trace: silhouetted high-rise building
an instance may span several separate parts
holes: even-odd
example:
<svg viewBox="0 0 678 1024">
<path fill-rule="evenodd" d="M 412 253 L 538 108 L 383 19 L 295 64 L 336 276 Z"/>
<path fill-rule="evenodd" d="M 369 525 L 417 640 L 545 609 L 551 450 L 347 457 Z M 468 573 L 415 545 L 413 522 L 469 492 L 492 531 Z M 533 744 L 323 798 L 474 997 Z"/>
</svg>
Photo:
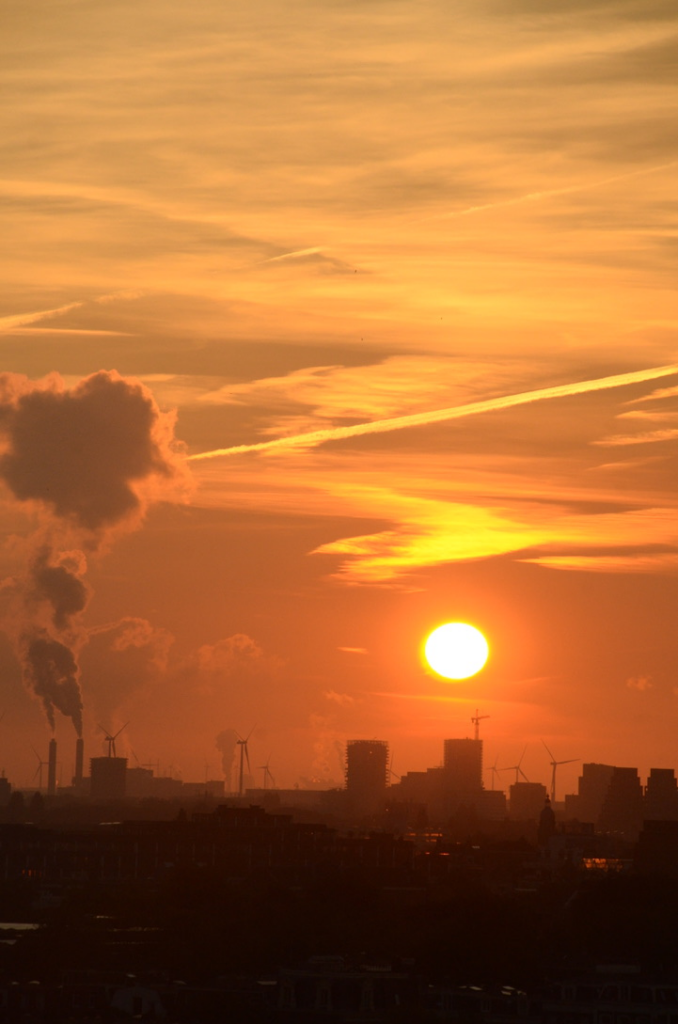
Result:
<svg viewBox="0 0 678 1024">
<path fill-rule="evenodd" d="M 598 822 L 598 831 L 618 833 L 631 840 L 635 840 L 641 828 L 643 819 L 643 795 L 640 779 L 636 768 L 614 767 L 610 783 L 601 810 Z"/>
<path fill-rule="evenodd" d="M 109 757 L 98 757 L 90 759 L 90 768 L 91 782 L 90 793 L 92 798 L 96 800 L 119 799 L 125 797 L 126 791 L 127 758 Z"/>
<path fill-rule="evenodd" d="M 388 745 L 387 741 L 367 740 L 349 740 L 347 744 L 346 757 L 346 787 L 351 807 L 362 813 L 373 813 L 382 809 L 385 803 L 388 769 Z"/>
<path fill-rule="evenodd" d="M 651 768 L 644 794 L 644 818 L 648 820 L 656 820 L 671 821 L 678 820 L 678 786 L 673 769 Z"/>
<path fill-rule="evenodd" d="M 510 786 L 509 797 L 510 817 L 515 820 L 522 821 L 538 821 L 546 803 L 547 793 L 546 787 L 542 784 L 522 781 L 514 783 Z"/>
<path fill-rule="evenodd" d="M 482 779 L 482 740 L 466 738 L 462 739 L 444 739 L 444 769 L 447 786 L 455 792 L 475 794 L 483 788 Z"/>
<path fill-rule="evenodd" d="M 585 763 L 582 767 L 582 774 L 578 780 L 578 794 L 565 796 L 565 811 L 567 817 L 576 818 L 582 822 L 590 822 L 594 824 L 598 821 L 614 770 L 613 766 L 605 764 L 591 763 Z"/>
</svg>

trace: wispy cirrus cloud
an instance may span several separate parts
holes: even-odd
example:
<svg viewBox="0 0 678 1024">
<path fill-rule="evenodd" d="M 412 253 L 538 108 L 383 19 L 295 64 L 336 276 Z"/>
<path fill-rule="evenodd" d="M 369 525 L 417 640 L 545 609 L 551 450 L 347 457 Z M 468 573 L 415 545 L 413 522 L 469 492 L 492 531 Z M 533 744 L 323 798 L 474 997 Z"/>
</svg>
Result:
<svg viewBox="0 0 678 1024">
<path fill-rule="evenodd" d="M 603 447 L 613 447 L 657 443 L 668 441 L 678 438 L 678 429 L 667 428 L 665 429 L 646 432 L 633 435 L 615 435 L 595 440 L 590 443 Z"/>
</svg>

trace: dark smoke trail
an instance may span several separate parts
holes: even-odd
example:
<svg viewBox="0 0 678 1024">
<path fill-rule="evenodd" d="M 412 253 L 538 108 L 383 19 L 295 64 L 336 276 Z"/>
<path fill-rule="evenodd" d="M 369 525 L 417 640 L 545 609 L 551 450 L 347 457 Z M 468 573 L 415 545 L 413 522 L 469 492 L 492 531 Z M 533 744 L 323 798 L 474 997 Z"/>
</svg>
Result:
<svg viewBox="0 0 678 1024">
<path fill-rule="evenodd" d="M 72 627 L 73 619 L 85 609 L 89 598 L 89 589 L 81 577 L 86 570 L 86 562 L 82 552 L 67 552 L 56 556 L 46 544 L 39 549 L 29 567 L 29 588 L 26 595 L 27 601 L 43 602 L 51 607 L 51 621 L 56 630 L 65 631 Z"/>
<path fill-rule="evenodd" d="M 22 656 L 24 677 L 37 697 L 41 700 L 51 728 L 55 728 L 55 709 L 72 719 L 78 736 L 82 736 L 82 703 L 78 679 L 78 665 L 73 652 L 65 645 L 47 635 L 34 635 L 20 636 L 19 641 Z"/>
<path fill-rule="evenodd" d="M 152 395 L 141 383 L 102 370 L 68 390 L 56 374 L 36 383 L 16 374 L 0 374 L 0 432 L 5 444 L 0 459 L 0 476 L 17 500 L 34 504 L 42 522 L 36 533 L 35 550 L 23 579 L 17 581 L 13 623 L 7 625 L 22 666 L 24 680 L 43 706 L 52 729 L 55 725 L 55 710 L 72 719 L 79 736 L 82 731 L 82 701 L 79 683 L 78 653 L 86 638 L 81 619 L 91 594 L 83 578 L 87 565 L 81 546 L 96 552 L 119 531 L 138 527 L 151 500 L 167 496 L 187 477 L 173 438 L 173 418 L 159 410 Z M 58 550 L 65 541 L 70 550 Z"/>
<path fill-rule="evenodd" d="M 78 623 L 78 618 L 85 608 L 89 598 L 89 589 L 81 577 L 86 569 L 86 561 L 81 552 L 67 552 L 57 555 L 43 542 L 31 561 L 20 594 L 16 647 L 20 658 L 24 680 L 43 706 L 51 728 L 55 728 L 55 709 L 71 719 L 79 737 L 82 733 L 82 705 L 77 654 L 84 641 L 84 634 Z"/>
</svg>

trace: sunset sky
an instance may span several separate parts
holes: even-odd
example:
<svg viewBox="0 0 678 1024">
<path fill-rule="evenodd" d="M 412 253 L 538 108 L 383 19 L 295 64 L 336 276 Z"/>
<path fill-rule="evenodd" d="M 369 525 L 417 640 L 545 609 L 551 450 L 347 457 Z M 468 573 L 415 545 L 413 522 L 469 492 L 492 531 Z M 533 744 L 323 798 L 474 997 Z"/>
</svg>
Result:
<svg viewBox="0 0 678 1024">
<path fill-rule="evenodd" d="M 345 739 L 387 739 L 397 774 L 441 763 L 443 738 L 472 736 L 471 714 L 480 709 L 486 765 L 514 765 L 527 744 L 522 768 L 532 782 L 551 778 L 544 740 L 557 758 L 678 768 L 678 142 L 678 16 L 674 0 L 228 0 L 106 0 L 8 0 L 2 17 L 3 285 L 0 311 L 2 476 L 0 766 L 15 785 L 28 784 L 52 731 L 22 660 L 35 636 L 74 652 L 87 756 L 104 753 L 101 730 L 123 726 L 118 753 L 194 780 L 222 776 L 219 734 L 249 733 L 253 767 L 269 762 L 278 785 L 341 785 Z M 450 619 L 472 622 L 488 636 L 491 660 L 473 681 L 447 684 L 423 668 L 420 645 L 430 629 Z M 56 702 L 62 783 L 71 781 L 75 730 Z M 580 763 L 560 769 L 559 790 L 574 792 Z M 53 596 L 59 583 L 68 582 L 68 608 Z"/>
</svg>

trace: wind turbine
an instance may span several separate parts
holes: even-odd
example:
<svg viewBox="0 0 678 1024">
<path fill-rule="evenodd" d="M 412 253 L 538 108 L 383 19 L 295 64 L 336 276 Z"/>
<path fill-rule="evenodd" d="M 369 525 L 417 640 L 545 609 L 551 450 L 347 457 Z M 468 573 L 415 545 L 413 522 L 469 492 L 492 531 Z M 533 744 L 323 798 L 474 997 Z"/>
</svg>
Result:
<svg viewBox="0 0 678 1024">
<path fill-rule="evenodd" d="M 35 748 L 32 747 L 38 761 L 38 766 L 32 778 L 33 782 L 37 777 L 39 790 L 42 790 L 43 786 L 43 766 L 48 766 L 49 762 L 47 761 L 43 761 Z"/>
<path fill-rule="evenodd" d="M 579 760 L 579 758 L 560 761 L 556 761 L 552 753 L 543 740 L 541 740 L 551 759 L 550 763 L 552 768 L 551 787 L 551 792 L 550 799 L 552 805 L 555 805 L 556 797 L 556 771 L 558 766 L 564 764 L 573 763 Z"/>
<path fill-rule="evenodd" d="M 248 772 L 250 771 L 250 763 L 248 749 L 248 741 L 255 727 L 253 727 L 244 739 L 236 732 L 238 738 L 236 742 L 240 747 L 239 768 L 239 796 L 242 797 L 244 790 L 244 764 L 246 759 Z"/>
<path fill-rule="evenodd" d="M 269 766 L 270 766 L 270 756 L 265 765 L 258 766 L 258 770 L 263 770 L 263 789 L 266 790 L 267 788 L 267 783 L 270 781 L 272 787 L 275 788 L 275 781 Z"/>
<path fill-rule="evenodd" d="M 474 716 L 471 717 L 471 720 L 475 727 L 475 740 L 478 741 L 480 737 L 479 736 L 479 722 L 484 719 L 487 719 L 491 716 L 487 715 L 480 716 L 477 708 Z"/>
<path fill-rule="evenodd" d="M 138 757 L 134 749 L 130 747 L 131 752 L 134 758 L 137 763 L 138 767 L 146 769 L 151 769 L 156 768 L 157 773 L 159 776 L 159 761 L 157 762 L 142 763 Z"/>
<path fill-rule="evenodd" d="M 108 758 L 117 757 L 116 753 L 115 740 L 130 722 L 126 722 L 115 734 L 111 735 L 104 727 L 99 724 L 99 727 L 104 734 L 105 740 L 108 744 Z"/>
<path fill-rule="evenodd" d="M 495 790 L 497 781 L 498 774 L 502 769 L 498 769 L 497 765 L 498 757 L 496 757 L 494 764 L 490 766 L 491 778 L 491 786 L 492 790 Z"/>
<path fill-rule="evenodd" d="M 516 766 L 507 766 L 501 769 L 497 769 L 497 771 L 502 771 L 515 770 L 516 774 L 515 781 L 516 785 L 520 780 L 520 775 L 526 783 L 530 781 L 522 770 L 521 765 L 528 745 L 526 745 L 521 756 L 519 761 Z"/>
</svg>

